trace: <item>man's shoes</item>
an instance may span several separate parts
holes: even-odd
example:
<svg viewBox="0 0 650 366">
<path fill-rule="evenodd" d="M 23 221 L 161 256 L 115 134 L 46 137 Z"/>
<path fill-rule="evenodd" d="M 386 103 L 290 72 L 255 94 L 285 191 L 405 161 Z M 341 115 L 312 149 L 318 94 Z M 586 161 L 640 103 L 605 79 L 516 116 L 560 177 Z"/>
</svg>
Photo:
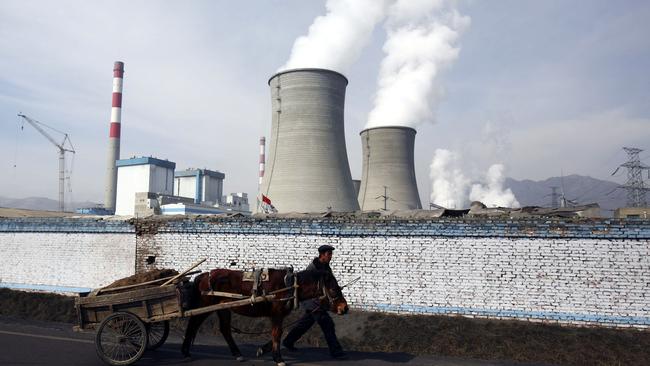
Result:
<svg viewBox="0 0 650 366">
<path fill-rule="evenodd" d="M 286 349 L 292 352 L 295 352 L 299 350 L 292 344 L 289 344 L 285 341 L 283 341 L 282 344 Z"/>
<path fill-rule="evenodd" d="M 348 355 L 345 352 L 341 351 L 339 352 L 334 353 L 330 356 L 332 356 L 332 358 L 339 360 L 344 360 L 348 359 Z"/>
</svg>

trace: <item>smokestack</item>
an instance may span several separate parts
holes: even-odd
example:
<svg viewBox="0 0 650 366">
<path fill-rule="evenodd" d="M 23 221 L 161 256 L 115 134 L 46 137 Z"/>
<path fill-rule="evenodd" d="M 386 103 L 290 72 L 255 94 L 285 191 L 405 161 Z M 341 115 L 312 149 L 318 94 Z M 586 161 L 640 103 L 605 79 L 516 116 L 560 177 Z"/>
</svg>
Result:
<svg viewBox="0 0 650 366">
<path fill-rule="evenodd" d="M 365 129 L 360 134 L 362 142 L 363 155 L 362 174 L 361 184 L 358 198 L 361 210 L 378 210 L 384 208 L 384 199 L 389 210 L 404 209 L 422 209 L 417 186 L 414 165 L 414 142 L 416 133 L 415 129 L 408 127 L 389 126 Z"/>
<path fill-rule="evenodd" d="M 117 171 L 116 162 L 120 157 L 121 112 L 122 102 L 123 75 L 124 73 L 124 63 L 119 61 L 114 62 L 113 77 L 113 84 L 112 103 L 110 125 L 107 164 L 106 184 L 105 189 L 105 200 L 104 207 L 111 212 L 115 212 L 117 179 Z"/>
<path fill-rule="evenodd" d="M 265 169 L 265 137 L 261 137 L 260 140 L 260 147 L 259 168 L 259 184 L 258 182 L 259 187 L 261 187 Z"/>
<path fill-rule="evenodd" d="M 272 203 L 279 212 L 321 212 L 329 210 L 338 211 L 354 211 L 359 209 L 352 181 L 346 150 L 344 131 L 344 111 L 345 91 L 348 81 L 342 74 L 324 69 L 294 69 L 278 73 L 269 80 L 272 100 L 272 129 L 270 141 L 269 167 L 262 184 L 262 193 L 271 199 Z"/>
</svg>

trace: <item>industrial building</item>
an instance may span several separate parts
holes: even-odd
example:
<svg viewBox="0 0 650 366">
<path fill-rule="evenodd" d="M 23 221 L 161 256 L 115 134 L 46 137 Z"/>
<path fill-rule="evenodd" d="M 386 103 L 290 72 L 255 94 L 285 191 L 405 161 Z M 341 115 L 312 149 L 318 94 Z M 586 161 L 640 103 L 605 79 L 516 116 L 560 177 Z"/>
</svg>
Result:
<svg viewBox="0 0 650 366">
<path fill-rule="evenodd" d="M 199 203 L 218 204 L 222 202 L 224 173 L 205 169 L 189 169 L 182 171 L 176 171 L 174 175 L 174 196 L 193 198 L 195 203 Z"/>
<path fill-rule="evenodd" d="M 344 131 L 344 112 L 345 92 L 348 81 L 342 74 L 327 69 L 294 69 L 281 72 L 271 77 L 268 83 L 271 91 L 272 109 L 272 121 L 268 161 L 261 184 L 261 193 L 270 199 L 278 212 L 301 212 L 354 211 L 359 209 L 348 161 Z"/>
<path fill-rule="evenodd" d="M 117 182 L 115 215 L 134 215 L 135 211 L 136 193 L 154 193 L 173 196 L 174 171 L 176 163 L 151 157 L 134 158 L 129 159 L 117 160 L 115 164 L 117 168 Z"/>
<path fill-rule="evenodd" d="M 615 210 L 614 215 L 615 218 L 632 219 L 642 219 L 646 220 L 650 218 L 650 207 L 622 207 Z"/>
</svg>

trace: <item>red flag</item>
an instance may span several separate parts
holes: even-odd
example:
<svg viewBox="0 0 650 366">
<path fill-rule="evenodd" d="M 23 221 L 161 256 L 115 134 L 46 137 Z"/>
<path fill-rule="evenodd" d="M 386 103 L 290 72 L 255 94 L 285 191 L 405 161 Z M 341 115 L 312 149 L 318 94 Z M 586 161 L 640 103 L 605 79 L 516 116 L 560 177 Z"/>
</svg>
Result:
<svg viewBox="0 0 650 366">
<path fill-rule="evenodd" d="M 271 200 L 266 196 L 262 194 L 262 201 L 267 204 L 271 205 Z"/>
</svg>

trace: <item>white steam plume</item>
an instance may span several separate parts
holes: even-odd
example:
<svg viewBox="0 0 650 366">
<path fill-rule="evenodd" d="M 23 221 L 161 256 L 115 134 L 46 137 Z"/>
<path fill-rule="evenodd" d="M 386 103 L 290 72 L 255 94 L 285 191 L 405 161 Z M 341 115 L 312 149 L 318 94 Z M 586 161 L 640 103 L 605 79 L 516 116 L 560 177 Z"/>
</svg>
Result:
<svg viewBox="0 0 650 366">
<path fill-rule="evenodd" d="M 357 60 L 361 51 L 367 43 L 376 24 L 384 19 L 388 0 L 328 0 L 326 4 L 327 13 L 323 16 L 318 16 L 311 25 L 307 35 L 297 38 L 294 43 L 290 57 L 286 64 L 282 66 L 280 70 L 299 68 L 323 68 L 341 72 L 346 70 L 349 66 Z"/>
<path fill-rule="evenodd" d="M 493 164 L 488 170 L 485 176 L 486 180 L 485 184 L 478 183 L 472 185 L 471 191 L 469 197 L 471 201 L 480 201 L 489 207 L 510 207 L 517 208 L 521 206 L 512 192 L 509 188 L 505 189 L 503 187 L 505 180 L 504 172 L 505 168 L 503 164 Z"/>
<path fill-rule="evenodd" d="M 442 92 L 438 80 L 441 70 L 452 63 L 458 57 L 459 49 L 455 45 L 461 33 L 470 24 L 470 18 L 459 14 L 455 8 L 453 0 L 396 0 L 388 10 L 388 17 L 385 27 L 388 35 L 383 48 L 386 55 L 382 62 L 378 79 L 378 90 L 375 97 L 373 110 L 369 114 L 366 128 L 391 125 L 396 125 L 413 127 L 422 122 L 432 120 L 434 107 Z"/>
<path fill-rule="evenodd" d="M 430 176 L 432 180 L 432 192 L 430 198 L 433 203 L 443 207 L 455 209 L 468 208 L 470 201 L 480 201 L 489 207 L 521 207 L 510 189 L 504 189 L 503 185 L 505 180 L 504 172 L 506 168 L 501 164 L 492 164 L 484 177 L 480 177 L 483 181 L 472 184 L 470 179 L 464 175 L 461 168 L 462 160 L 458 154 L 445 149 L 436 149 L 430 168 Z"/>
<path fill-rule="evenodd" d="M 437 149 L 434 154 L 433 160 L 430 166 L 430 177 L 432 180 L 432 185 L 431 202 L 438 205 L 448 208 L 460 209 L 464 208 L 467 202 L 467 192 L 470 181 L 465 177 L 460 168 L 460 160 L 458 155 L 446 149 Z"/>
</svg>

